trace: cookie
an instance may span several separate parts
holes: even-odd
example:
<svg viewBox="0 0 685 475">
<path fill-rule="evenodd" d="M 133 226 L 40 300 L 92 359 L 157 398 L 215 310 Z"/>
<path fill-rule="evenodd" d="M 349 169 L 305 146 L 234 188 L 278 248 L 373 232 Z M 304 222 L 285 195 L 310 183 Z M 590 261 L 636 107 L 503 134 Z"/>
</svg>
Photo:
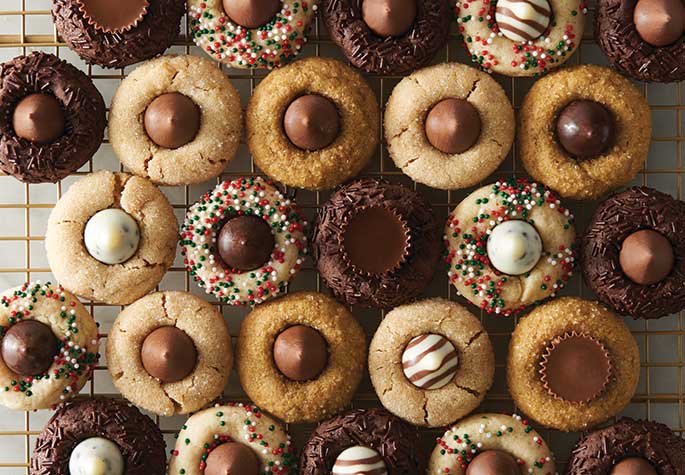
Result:
<svg viewBox="0 0 685 475">
<path fill-rule="evenodd" d="M 435 55 L 447 42 L 450 22 L 452 17 L 448 0 L 411 0 L 407 2 L 394 2 L 390 0 L 368 0 L 364 2 L 349 0 L 323 0 L 323 18 L 332 40 L 338 45 L 349 62 L 354 66 L 368 73 L 387 75 L 406 73 L 427 65 Z"/>
<path fill-rule="evenodd" d="M 374 178 L 363 178 L 351 182 L 339 188 L 320 209 L 312 236 L 312 251 L 316 266 L 323 280 L 339 300 L 349 305 L 359 305 L 364 307 L 389 308 L 405 303 L 417 297 L 430 283 L 440 256 L 440 234 L 438 224 L 428 202 L 417 192 L 402 185 Z"/>
<path fill-rule="evenodd" d="M 609 198 L 598 207 L 583 237 L 582 266 L 585 281 L 600 300 L 622 315 L 628 315 L 634 318 L 657 318 L 676 313 L 685 308 L 685 245 L 681 238 L 685 229 L 685 203 L 649 187 L 633 187 Z"/>
<path fill-rule="evenodd" d="M 95 154 L 101 144 L 106 122 L 104 100 L 88 76 L 75 67 L 51 54 L 34 52 L 26 56 L 20 56 L 0 65 L 0 170 L 24 182 L 31 183 L 57 182 L 82 166 Z"/>
<path fill-rule="evenodd" d="M 182 427 L 170 460 L 168 470 L 168 475 L 195 475 L 229 473 L 229 469 L 238 473 L 265 475 L 269 474 L 280 475 L 293 474 L 297 472 L 297 456 L 285 429 L 275 420 L 251 404 L 231 403 L 225 405 L 218 405 L 193 414 Z"/>
<path fill-rule="evenodd" d="M 497 473 L 503 475 L 517 475 L 524 473 L 535 475 L 556 475 L 554 455 L 543 439 L 528 422 L 518 415 L 490 414 L 476 414 L 462 420 L 447 430 L 443 436 L 437 440 L 437 444 L 431 455 L 427 475 L 442 475 L 448 473 L 452 475 Z"/>
<path fill-rule="evenodd" d="M 189 293 L 168 291 L 150 294 L 126 307 L 117 317 L 107 339 L 107 356 L 108 368 L 115 386 L 122 395 L 142 409 L 159 415 L 168 416 L 196 411 L 220 396 L 228 380 L 233 361 L 230 334 L 221 314 L 209 303 Z"/>
<path fill-rule="evenodd" d="M 246 69 L 265 68 L 271 69 L 283 65 L 298 55 L 307 41 L 307 33 L 318 7 L 318 0 L 288 3 L 277 0 L 268 0 L 260 2 L 234 2 L 227 0 L 187 0 L 190 34 L 195 44 L 215 60 L 225 64 L 232 68 Z"/>
<path fill-rule="evenodd" d="M 257 85 L 249 102 L 246 114 L 247 142 L 256 165 L 272 178 L 286 185 L 315 190 L 331 188 L 358 174 L 370 160 L 376 150 L 379 133 L 379 107 L 374 93 L 364 79 L 350 68 L 335 60 L 310 56 L 271 73 Z"/>
<path fill-rule="evenodd" d="M 412 475 L 423 473 L 425 469 L 425 456 L 419 442 L 419 434 L 417 430 L 384 409 L 354 409 L 321 424 L 316 428 L 303 448 L 300 463 L 300 475 L 319 475 L 325 473 L 340 475 L 348 473 L 374 473 L 392 475 Z"/>
<path fill-rule="evenodd" d="M 681 475 L 685 474 L 685 441 L 665 425 L 658 422 L 623 418 L 616 423 L 608 427 L 591 432 L 579 441 L 572 452 L 565 473 L 567 475 L 578 475 L 590 473 L 616 473 L 654 475 L 658 473 Z"/>
<path fill-rule="evenodd" d="M 579 46 L 583 35 L 585 16 L 587 12 L 586 2 L 579 0 L 527 0 L 520 2 L 513 0 L 501 0 L 497 2 L 486 0 L 456 0 L 455 12 L 460 37 L 471 54 L 471 60 L 487 71 L 515 77 L 528 76 L 538 77 L 564 64 Z"/>
<path fill-rule="evenodd" d="M 487 74 L 464 65 L 455 63 L 445 63 L 422 69 L 401 80 L 394 89 L 387 103 L 384 117 L 385 125 L 385 136 L 389 154 L 396 166 L 415 181 L 435 188 L 448 189 L 464 188 L 478 183 L 494 172 L 509 152 L 514 138 L 515 123 L 513 107 L 501 86 Z"/>
<path fill-rule="evenodd" d="M 511 396 L 519 409 L 543 425 L 563 431 L 578 431 L 588 429 L 609 419 L 624 409 L 635 392 L 639 378 L 640 358 L 637 344 L 623 320 L 598 303 L 573 297 L 564 297 L 540 306 L 519 321 L 510 341 L 507 363 L 507 381 Z"/>
<path fill-rule="evenodd" d="M 254 305 L 265 301 L 285 291 L 286 285 L 301 268 L 307 252 L 307 221 L 294 202 L 283 195 L 274 184 L 259 177 L 245 177 L 223 182 L 190 207 L 181 230 L 181 252 L 184 257 L 184 263 L 191 277 L 207 292 L 223 303 L 231 305 Z"/>
<path fill-rule="evenodd" d="M 237 371 L 243 388 L 253 402 L 287 423 L 314 422 L 333 415 L 350 403 L 361 380 L 366 358 L 366 340 L 363 330 L 348 310 L 329 296 L 314 292 L 296 292 L 258 306 L 243 321 L 237 346 Z"/>
<path fill-rule="evenodd" d="M 105 398 L 92 398 L 66 404 L 58 409 L 37 439 L 30 461 L 30 475 L 87 475 L 95 473 L 116 473 L 116 469 L 120 467 L 119 473 L 124 473 L 124 467 L 126 475 L 164 475 L 166 466 L 165 444 L 160 430 L 152 420 L 137 409 L 121 400 Z"/>
<path fill-rule="evenodd" d="M 11 409 L 24 410 L 34 410 L 50 408 L 76 395 L 86 383 L 98 361 L 98 326 L 86 309 L 74 296 L 61 287 L 35 281 L 4 291 L 0 297 L 0 404 Z"/>
<path fill-rule="evenodd" d="M 111 3 L 105 0 L 53 0 L 52 5 L 52 18 L 59 37 L 77 54 L 86 62 L 108 68 L 121 68 L 162 54 L 178 36 L 182 16 L 185 12 L 185 2 L 181 0 L 126 0 L 119 2 L 113 9 Z"/>
<path fill-rule="evenodd" d="M 71 186 L 58 202 L 50 214 L 46 235 L 47 258 L 52 272 L 66 289 L 83 298 L 112 305 L 126 305 L 148 293 L 159 283 L 174 260 L 178 234 L 178 225 L 171 206 L 162 192 L 146 179 L 122 173 L 100 171 L 86 176 Z"/>
<path fill-rule="evenodd" d="M 555 190 L 563 197 L 578 199 L 594 199 L 630 182 L 642 167 L 647 157 L 651 135 L 650 107 L 640 92 L 629 80 L 607 68 L 591 65 L 568 67 L 537 81 L 525 97 L 521 108 L 518 140 L 520 157 L 527 172 L 534 178 Z"/>
<path fill-rule="evenodd" d="M 685 8 L 682 2 L 670 0 L 605 0 L 597 4 L 594 27 L 597 42 L 612 64 L 622 72 L 639 81 L 658 82 L 673 82 L 685 80 Z"/>
<path fill-rule="evenodd" d="M 384 407 L 396 415 L 415 425 L 430 427 L 444 426 L 467 415 L 481 403 L 494 379 L 494 352 L 489 338 L 479 320 L 460 305 L 443 299 L 431 299 L 397 307 L 385 315 L 372 339 L 369 351 L 369 372 L 375 391 Z"/>
<path fill-rule="evenodd" d="M 561 204 L 554 193 L 543 186 L 520 179 L 511 178 L 476 190 L 463 200 L 448 216 L 444 235 L 446 250 L 445 260 L 449 279 L 461 295 L 488 313 L 508 316 L 556 295 L 572 275 L 576 259 L 574 219 L 570 211 Z"/>
<path fill-rule="evenodd" d="M 135 174 L 149 179 L 157 184 L 174 185 L 202 183 L 219 175 L 236 154 L 242 133 L 242 113 L 239 95 L 226 75 L 211 62 L 194 56 L 165 56 L 142 64 L 123 80 L 114 97 L 109 116 L 109 136 L 114 152 L 125 167 Z"/>
</svg>

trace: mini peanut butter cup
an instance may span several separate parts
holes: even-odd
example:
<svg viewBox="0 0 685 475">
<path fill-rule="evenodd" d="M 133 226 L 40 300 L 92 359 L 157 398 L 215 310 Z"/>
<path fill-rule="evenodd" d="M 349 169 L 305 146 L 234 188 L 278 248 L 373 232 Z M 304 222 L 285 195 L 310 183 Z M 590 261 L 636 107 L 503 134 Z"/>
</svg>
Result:
<svg viewBox="0 0 685 475">
<path fill-rule="evenodd" d="M 542 356 L 539 373 L 543 384 L 548 393 L 556 398 L 573 403 L 588 403 L 601 395 L 609 383 L 613 368 L 609 352 L 601 342 L 592 336 L 573 330 L 553 339 L 546 348 Z"/>
<path fill-rule="evenodd" d="M 118 0 L 114 8 L 110 0 L 76 0 L 80 11 L 82 12 L 88 23 L 98 30 L 107 33 L 123 33 L 129 31 L 140 23 L 148 12 L 149 4 L 149 0 Z"/>
</svg>

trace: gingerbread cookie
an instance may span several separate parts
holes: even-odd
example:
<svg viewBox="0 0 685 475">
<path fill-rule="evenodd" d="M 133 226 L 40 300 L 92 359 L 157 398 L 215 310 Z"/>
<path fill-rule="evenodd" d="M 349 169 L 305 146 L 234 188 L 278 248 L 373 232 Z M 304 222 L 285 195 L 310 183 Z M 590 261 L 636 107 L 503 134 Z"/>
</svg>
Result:
<svg viewBox="0 0 685 475">
<path fill-rule="evenodd" d="M 251 404 L 231 403 L 225 405 L 216 405 L 192 415 L 183 426 L 177 437 L 176 445 L 169 462 L 168 475 L 205 475 L 229 473 L 264 475 L 285 475 L 297 473 L 297 456 L 285 429 L 276 421 Z"/>
<path fill-rule="evenodd" d="M 307 251 L 306 236 L 307 222 L 295 204 L 287 198 L 271 183 L 259 177 L 246 177 L 223 182 L 190 207 L 181 230 L 181 252 L 185 257 L 184 262 L 192 278 L 203 288 L 223 303 L 234 305 L 252 305 L 260 303 L 285 291 L 286 284 L 301 268 Z"/>
<path fill-rule="evenodd" d="M 460 37 L 471 54 L 471 60 L 487 71 L 491 71 L 509 76 L 540 76 L 560 66 L 567 61 L 581 43 L 587 6 L 583 0 L 500 0 L 494 3 L 487 0 L 457 0 L 455 10 Z"/>
<path fill-rule="evenodd" d="M 166 463 L 165 444 L 160 430 L 152 420 L 137 409 L 121 400 L 105 398 L 93 398 L 67 404 L 59 408 L 49 421 L 42 433 L 38 436 L 30 462 L 30 475 L 91 475 L 95 474 L 114 475 L 164 475 Z"/>
<path fill-rule="evenodd" d="M 397 307 L 384 316 L 374 336 L 369 349 L 369 371 L 374 388 L 382 404 L 393 413 L 415 425 L 431 427 L 443 426 L 461 418 L 477 407 L 484 398 L 493 381 L 494 373 L 494 355 L 490 340 L 479 320 L 458 304 L 442 299 L 431 299 Z"/>
<path fill-rule="evenodd" d="M 375 95 L 364 79 L 350 68 L 335 60 L 327 58 L 312 57 L 303 59 L 271 73 L 257 85 L 248 104 L 246 122 L 247 142 L 256 164 L 269 176 L 286 185 L 315 190 L 331 188 L 358 174 L 371 158 L 378 144 L 379 126 L 379 108 Z"/>
<path fill-rule="evenodd" d="M 3 292 L 0 298 L 0 404 L 11 409 L 30 410 L 45 409 L 56 405 L 77 394 L 85 384 L 98 360 L 98 326 L 86 309 L 72 294 L 57 286 L 36 281 Z"/>
<path fill-rule="evenodd" d="M 324 0 L 323 5 L 323 19 L 332 38 L 352 65 L 368 73 L 388 75 L 406 73 L 428 64 L 434 56 L 447 42 L 450 22 L 452 17 L 449 2 L 445 0 Z"/>
<path fill-rule="evenodd" d="M 647 157 L 651 135 L 650 107 L 639 90 L 627 79 L 607 68 L 593 65 L 582 65 L 563 69 L 536 82 L 525 97 L 521 110 L 518 140 L 520 156 L 527 171 L 530 175 L 558 192 L 561 196 L 576 199 L 593 199 L 630 182 L 642 167 Z"/>
<path fill-rule="evenodd" d="M 505 92 L 499 84 L 487 74 L 464 65 L 455 63 L 446 63 L 422 69 L 403 79 L 395 86 L 386 106 L 385 117 L 385 137 L 388 147 L 388 151 L 396 166 L 416 181 L 436 188 L 453 189 L 468 187 L 478 183 L 494 172 L 507 155 L 513 142 L 515 125 L 514 110 Z"/>
<path fill-rule="evenodd" d="M 447 430 L 443 436 L 437 440 L 437 444 L 430 458 L 427 475 L 442 475 L 448 473 L 452 475 L 478 474 L 519 475 L 523 473 L 535 475 L 555 475 L 556 471 L 554 457 L 547 444 L 528 422 L 516 414 L 512 416 L 501 414 L 475 414 L 459 422 Z"/>
<path fill-rule="evenodd" d="M 115 3 L 105 0 L 52 0 L 52 17 L 59 37 L 86 62 L 108 68 L 121 68 L 162 54 L 177 37 L 182 16 L 185 12 L 185 2 L 181 0 L 123 0 Z"/>
<path fill-rule="evenodd" d="M 101 143 L 106 123 L 104 100 L 89 77 L 77 68 L 53 55 L 40 52 L 34 52 L 27 56 L 20 56 L 0 66 L 0 170 L 20 180 L 29 183 L 57 182 L 82 166 L 95 154 Z"/>
<path fill-rule="evenodd" d="M 576 255 L 573 216 L 567 208 L 563 207 L 553 192 L 538 184 L 514 178 L 485 186 L 473 192 L 459 204 L 449 216 L 445 228 L 446 260 L 450 281 L 465 298 L 489 313 L 510 315 L 556 295 L 573 273 Z"/>
<path fill-rule="evenodd" d="M 510 392 L 518 408 L 543 425 L 564 431 L 580 431 L 602 423 L 620 412 L 628 404 L 636 389 L 640 370 L 640 356 L 636 342 L 623 320 L 598 303 L 573 297 L 564 297 L 539 307 L 520 320 L 511 338 L 507 363 L 507 379 Z"/>
<path fill-rule="evenodd" d="M 171 205 L 161 191 L 146 179 L 122 173 L 100 171 L 86 176 L 71 186 L 58 202 L 50 215 L 46 236 L 47 258 L 53 273 L 67 289 L 84 298 L 113 305 L 124 305 L 132 302 L 149 292 L 157 285 L 173 262 L 175 255 L 178 227 Z"/>
<path fill-rule="evenodd" d="M 243 320 L 237 347 L 237 369 L 243 389 L 256 404 L 288 423 L 313 422 L 334 414 L 350 403 L 362 376 L 366 357 L 366 340 L 363 330 L 348 310 L 329 296 L 315 292 L 300 292 L 290 294 L 257 307 Z"/>
<path fill-rule="evenodd" d="M 187 0 L 190 33 L 196 45 L 217 61 L 224 63 L 233 68 L 247 69 L 262 68 L 273 68 L 283 65 L 299 54 L 307 39 L 306 35 L 318 7 L 318 0 L 310 0 L 299 2 L 283 2 L 279 0 L 267 0 L 259 2 L 239 2 L 228 0 Z"/>
<path fill-rule="evenodd" d="M 167 291 L 148 295 L 128 306 L 117 317 L 107 339 L 107 356 L 108 368 L 114 384 L 121 394 L 139 407 L 159 415 L 169 416 L 196 411 L 213 400 L 221 394 L 227 382 L 233 362 L 230 334 L 221 314 L 209 303 L 189 293 Z"/>
<path fill-rule="evenodd" d="M 145 177 L 158 184 L 173 185 L 202 183 L 219 175 L 236 154 L 242 133 L 242 114 L 239 95 L 227 76 L 211 62 L 194 56 L 164 56 L 141 65 L 123 80 L 113 99 L 109 117 L 109 137 L 114 151 L 122 163 L 135 174 Z"/>
</svg>

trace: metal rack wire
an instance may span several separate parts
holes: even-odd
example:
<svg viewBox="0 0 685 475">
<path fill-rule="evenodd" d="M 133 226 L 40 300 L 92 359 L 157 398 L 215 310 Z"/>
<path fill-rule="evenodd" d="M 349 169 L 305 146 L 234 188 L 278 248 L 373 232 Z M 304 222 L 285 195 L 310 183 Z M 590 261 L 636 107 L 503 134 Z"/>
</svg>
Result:
<svg viewBox="0 0 685 475">
<path fill-rule="evenodd" d="M 106 140 L 100 150 L 88 164 L 68 178 L 54 185 L 27 185 L 0 174 L 0 288 L 8 288 L 29 280 L 52 280 L 45 256 L 44 245 L 45 227 L 50 210 L 69 185 L 83 175 L 98 169 L 122 170 Z M 641 349 L 641 381 L 636 395 L 624 414 L 664 422 L 682 435 L 685 431 L 685 319 L 681 313 L 655 321 L 628 322 Z M 132 68 L 109 70 L 87 66 L 60 41 L 50 17 L 50 0 L 0 0 L 0 61 L 36 50 L 51 52 L 70 61 L 89 74 L 108 102 L 117 85 Z M 655 85 L 637 84 L 649 101 L 655 126 L 649 160 L 635 182 L 660 189 L 682 199 L 685 176 L 683 157 L 685 153 L 685 84 Z M 0 409 L 0 475 L 27 474 L 29 460 L 34 441 L 50 415 L 50 411 L 20 412 Z M 516 320 L 480 315 L 496 348 L 496 381 L 479 411 L 516 411 L 505 385 L 504 366 L 509 336 Z M 399 181 L 414 187 L 429 198 L 437 216 L 443 218 L 470 190 L 444 192 L 415 184 L 394 167 L 384 147 L 380 146 L 373 163 L 364 173 Z M 180 220 L 189 205 L 219 179 L 202 185 L 164 188 Z M 318 19 L 312 29 L 304 54 L 343 58 Z M 594 10 L 591 3 L 584 39 L 570 63 L 604 63 L 605 59 L 592 39 L 592 18 Z M 241 95 L 244 107 L 254 87 L 268 72 L 224 69 Z M 179 258 L 160 285 L 160 289 L 186 290 L 205 296 L 190 280 Z M 543 430 L 542 434 L 558 456 L 560 473 L 571 448 L 580 435 Z M 84 390 L 83 394 L 117 396 L 106 368 L 106 361 L 102 361 Z M 258 173 L 243 144 L 238 155 L 220 179 Z M 310 261 L 290 286 L 291 290 L 313 289 L 326 291 Z M 532 80 L 500 77 L 498 80 L 518 108 Z M 464 301 L 452 290 L 443 271 L 439 271 L 425 295 Z M 328 193 L 297 190 L 296 199 L 310 217 L 314 215 L 318 206 L 326 200 Z M 105 337 L 120 308 L 87 303 L 89 309 L 100 323 Z M 401 77 L 368 76 L 382 106 Z M 453 32 L 448 45 L 434 60 L 468 62 L 468 58 Z M 353 308 L 353 313 L 359 318 L 370 338 L 384 312 Z M 184 19 L 181 36 L 167 53 L 203 55 L 186 36 L 187 26 Z M 234 340 L 246 311 L 217 304 L 227 321 Z M 353 404 L 360 407 L 376 406 L 378 402 L 367 375 Z M 154 418 L 164 433 L 169 448 L 173 446 L 173 435 L 186 418 Z M 523 175 L 514 150 L 490 181 L 513 174 Z M 586 204 L 569 203 L 581 232 L 595 207 Z M 575 276 L 563 294 L 592 297 L 579 276 Z M 313 425 L 296 425 L 289 428 L 297 445 L 302 446 Z M 246 400 L 234 374 L 225 392 L 227 399 Z M 425 430 L 425 449 L 431 450 L 439 430 Z"/>
</svg>

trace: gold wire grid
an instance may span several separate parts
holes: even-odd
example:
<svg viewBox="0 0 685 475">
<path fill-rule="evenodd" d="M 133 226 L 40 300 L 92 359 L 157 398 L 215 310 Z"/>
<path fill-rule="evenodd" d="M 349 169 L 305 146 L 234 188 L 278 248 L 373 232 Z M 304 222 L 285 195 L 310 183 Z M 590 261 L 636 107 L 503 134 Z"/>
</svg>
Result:
<svg viewBox="0 0 685 475">
<path fill-rule="evenodd" d="M 52 280 L 46 261 L 43 243 L 45 226 L 49 212 L 68 185 L 83 175 L 102 168 L 123 171 L 105 140 L 100 152 L 80 170 L 52 187 L 55 191 L 51 198 L 35 198 L 36 185 L 22 184 L 0 173 L 0 184 L 15 191 L 10 197 L 0 198 L 0 281 L 5 288 L 31 280 Z M 685 319 L 681 313 L 655 321 L 627 321 L 641 349 L 641 380 L 637 393 L 624 414 L 663 422 L 682 435 L 685 431 Z M 682 158 L 685 151 L 685 83 L 650 86 L 644 83 L 636 83 L 650 103 L 654 122 L 653 143 L 648 162 L 635 181 L 670 193 L 682 200 L 685 175 Z M 106 70 L 81 64 L 59 38 L 53 25 L 51 34 L 29 34 L 27 25 L 50 18 L 50 0 L 0 0 L 0 53 L 4 59 L 38 50 L 50 52 L 81 65 L 101 90 L 121 81 L 131 69 Z M 28 474 L 28 464 L 35 439 L 50 415 L 51 411 L 21 412 L 0 409 L 0 475 Z M 496 380 L 479 411 L 516 411 L 506 388 L 504 373 L 507 344 L 517 318 L 487 316 L 480 312 L 480 316 L 494 344 L 496 353 Z M 413 182 L 394 166 L 381 144 L 372 164 L 363 174 L 403 182 L 425 194 L 431 202 L 437 216 L 444 218 L 471 190 L 448 191 L 433 190 Z M 199 186 L 163 187 L 180 220 L 189 205 L 222 179 L 259 173 L 243 144 L 239 155 L 219 178 Z M 321 21 L 316 18 L 303 55 L 343 57 L 327 35 Z M 558 456 L 558 471 L 562 472 L 570 450 L 580 435 L 537 428 Z M 592 39 L 592 3 L 580 48 L 570 60 L 571 64 L 606 61 Z M 207 297 L 190 279 L 178 257 L 160 286 L 160 290 L 187 290 Z M 255 85 L 269 72 L 256 70 L 231 70 L 221 66 L 241 93 L 243 108 Z M 82 394 L 117 396 L 102 359 Z M 476 314 L 480 311 L 457 295 L 440 268 L 425 295 L 460 301 Z M 304 268 L 291 284 L 290 290 L 326 290 L 309 258 Z M 533 80 L 496 76 L 517 109 Z M 120 308 L 84 302 L 101 326 L 103 336 L 102 353 L 107 332 Z M 290 190 L 311 219 L 330 192 L 311 192 Z M 383 106 L 401 76 L 366 76 Z M 470 62 L 453 29 L 448 45 L 437 56 L 434 62 L 451 61 Z M 182 34 L 167 53 L 204 55 L 187 36 L 188 26 L 184 19 Z M 385 312 L 352 308 L 370 338 Z M 249 311 L 215 303 L 226 318 L 234 341 L 243 317 Z M 174 435 L 186 417 L 161 418 L 153 416 L 164 434 L 169 450 L 173 447 Z M 357 407 L 379 406 L 367 374 L 353 403 Z M 524 175 L 514 150 L 497 172 L 484 183 L 515 174 Z M 582 231 L 597 203 L 572 203 L 568 205 L 576 215 L 578 231 Z M 593 297 L 577 274 L 561 294 Z M 315 425 L 290 425 L 289 431 L 300 448 Z M 226 399 L 247 400 L 234 374 L 225 392 Z M 430 451 L 442 430 L 422 430 L 425 449 Z M 11 265 L 6 249 L 23 252 L 24 266 Z M 8 34 L 2 20 L 20 18 L 19 31 Z M 383 139 L 381 114 L 381 143 Z"/>
</svg>

